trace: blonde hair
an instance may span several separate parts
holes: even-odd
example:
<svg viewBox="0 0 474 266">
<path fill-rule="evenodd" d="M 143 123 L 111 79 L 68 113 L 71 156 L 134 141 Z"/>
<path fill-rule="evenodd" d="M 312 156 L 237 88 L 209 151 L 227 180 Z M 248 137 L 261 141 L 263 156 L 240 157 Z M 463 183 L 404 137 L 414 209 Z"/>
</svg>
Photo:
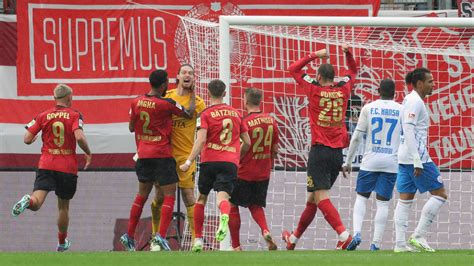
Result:
<svg viewBox="0 0 474 266">
<path fill-rule="evenodd" d="M 65 97 L 71 94 L 72 94 L 72 88 L 67 85 L 63 84 L 59 84 L 55 87 L 54 92 L 54 98 L 56 99 L 60 99 Z"/>
</svg>

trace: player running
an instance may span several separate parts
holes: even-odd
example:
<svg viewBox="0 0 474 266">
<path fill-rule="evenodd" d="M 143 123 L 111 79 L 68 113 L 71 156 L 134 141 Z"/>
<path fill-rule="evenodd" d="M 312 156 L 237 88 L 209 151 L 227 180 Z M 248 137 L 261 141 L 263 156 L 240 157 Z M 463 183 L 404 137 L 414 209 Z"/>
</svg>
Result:
<svg viewBox="0 0 474 266">
<path fill-rule="evenodd" d="M 13 207 L 12 216 L 19 216 L 26 208 L 35 211 L 39 210 L 44 202 L 49 192 L 54 190 L 58 200 L 58 207 L 59 215 L 57 220 L 58 232 L 58 240 L 57 251 L 62 252 L 69 249 L 71 243 L 67 238 L 69 219 L 69 203 L 76 191 L 78 165 L 76 157 L 76 141 L 85 154 L 85 170 L 91 164 L 92 156 L 86 138 L 83 132 L 83 119 L 81 114 L 77 111 L 70 108 L 72 104 L 72 90 L 68 85 L 60 84 L 54 88 L 54 97 L 56 106 L 45 111 L 36 116 L 26 127 L 27 131 L 24 136 L 24 143 L 30 145 L 37 139 L 37 134 L 41 131 L 43 144 L 32 195 L 25 194 Z"/>
<path fill-rule="evenodd" d="M 388 216 L 389 201 L 392 197 L 398 170 L 397 154 L 400 141 L 402 106 L 393 100 L 395 93 L 395 82 L 389 79 L 381 80 L 379 91 L 381 98 L 366 105 L 362 108 L 356 128 L 352 137 L 347 156 L 346 162 L 343 166 L 343 173 L 344 177 L 350 176 L 351 164 L 355 156 L 355 152 L 366 135 L 365 150 L 357 179 L 356 191 L 357 195 L 353 212 L 353 226 L 354 234 L 353 239 L 346 250 L 355 250 L 362 240 L 361 235 L 362 226 L 366 211 L 366 203 L 372 192 L 376 191 L 376 203 L 377 209 L 374 220 L 374 233 L 372 242 L 370 246 L 370 250 L 375 251 L 379 250 Z"/>
</svg>

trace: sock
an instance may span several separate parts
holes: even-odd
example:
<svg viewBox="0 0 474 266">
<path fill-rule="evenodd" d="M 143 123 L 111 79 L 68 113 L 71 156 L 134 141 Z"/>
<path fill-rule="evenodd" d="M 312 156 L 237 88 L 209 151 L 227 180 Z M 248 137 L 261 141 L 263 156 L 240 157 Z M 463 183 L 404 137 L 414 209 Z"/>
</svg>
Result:
<svg viewBox="0 0 474 266">
<path fill-rule="evenodd" d="M 357 194 L 353 212 L 353 227 L 354 235 L 361 232 L 362 227 L 364 219 L 366 212 L 366 204 L 368 199 L 367 198 Z"/>
<path fill-rule="evenodd" d="M 231 207 L 229 201 L 227 200 L 222 200 L 220 204 L 219 205 L 219 209 L 221 213 L 221 215 L 225 214 L 229 215 Z"/>
<path fill-rule="evenodd" d="M 348 233 L 350 232 L 344 231 L 338 235 L 339 241 L 346 241 L 348 238 L 350 234 Z"/>
<path fill-rule="evenodd" d="M 389 201 L 386 201 L 376 200 L 377 209 L 376 212 L 374 219 L 374 232 L 373 239 L 372 243 L 378 245 L 376 246 L 380 246 L 382 240 L 388 216 L 389 205 Z"/>
<path fill-rule="evenodd" d="M 59 244 L 63 245 L 65 244 L 65 240 L 67 236 L 67 232 L 58 232 L 58 240 Z"/>
<path fill-rule="evenodd" d="M 195 234 L 195 238 L 202 238 L 203 234 L 204 213 L 204 205 L 200 203 L 195 203 L 194 208 L 194 222 Z"/>
<path fill-rule="evenodd" d="M 152 234 L 154 235 L 158 232 L 159 232 L 160 219 L 161 213 L 161 204 L 154 200 L 153 200 L 151 204 L 151 209 L 152 227 Z"/>
<path fill-rule="evenodd" d="M 130 212 L 130 214 L 128 226 L 128 230 L 127 232 L 130 238 L 134 239 L 134 236 L 136 228 L 141 216 L 144 204 L 146 201 L 148 199 L 137 194 L 133 204 L 132 205 Z"/>
<path fill-rule="evenodd" d="M 409 213 L 413 204 L 414 200 L 399 200 L 395 209 L 394 215 L 394 219 L 396 235 L 396 247 L 403 248 L 401 247 L 406 247 L 406 241 L 405 237 L 408 225 L 408 221 Z"/>
<path fill-rule="evenodd" d="M 346 230 L 342 222 L 339 214 L 331 202 L 330 199 L 326 199 L 319 202 L 318 207 L 321 211 L 323 213 L 324 217 L 326 220 L 337 233 L 339 235 L 341 235 Z"/>
<path fill-rule="evenodd" d="M 249 205 L 249 210 L 252 216 L 255 221 L 259 226 L 261 230 L 262 234 L 262 236 L 265 231 L 269 232 L 269 231 L 265 215 L 263 207 L 255 205 L 251 205 L 250 207 Z"/>
<path fill-rule="evenodd" d="M 28 209 L 31 209 L 34 205 L 35 203 L 32 196 L 30 196 L 29 204 L 28 205 Z"/>
<path fill-rule="evenodd" d="M 229 222 L 228 227 L 229 225 L 230 234 L 232 242 L 232 247 L 235 248 L 239 247 L 241 245 L 240 242 L 240 232 L 241 220 L 239 211 L 239 207 L 235 206 L 231 208 L 229 216 Z"/>
<path fill-rule="evenodd" d="M 294 235 L 294 233 L 290 235 L 289 239 L 290 243 L 295 244 L 297 243 L 299 238 Z"/>
<path fill-rule="evenodd" d="M 302 214 L 301 215 L 297 228 L 294 232 L 293 234 L 296 238 L 300 238 L 307 228 L 310 225 L 314 218 L 316 214 L 317 210 L 317 206 L 315 203 L 307 202 L 304 210 Z"/>
<path fill-rule="evenodd" d="M 163 204 L 161 210 L 160 224 L 159 229 L 159 233 L 162 238 L 166 239 L 167 231 L 173 216 L 173 213 L 175 201 L 175 197 L 173 196 L 166 196 L 165 194 Z"/>
<path fill-rule="evenodd" d="M 415 238 L 425 237 L 427 232 L 433 221 L 446 201 L 444 198 L 437 196 L 431 196 L 429 200 L 425 204 L 422 210 L 420 219 L 416 228 L 413 234 Z"/>
<path fill-rule="evenodd" d="M 189 228 L 191 232 L 192 240 L 192 244 L 194 241 L 195 237 L 194 220 L 194 204 L 186 207 L 187 212 L 187 216 Z"/>
</svg>

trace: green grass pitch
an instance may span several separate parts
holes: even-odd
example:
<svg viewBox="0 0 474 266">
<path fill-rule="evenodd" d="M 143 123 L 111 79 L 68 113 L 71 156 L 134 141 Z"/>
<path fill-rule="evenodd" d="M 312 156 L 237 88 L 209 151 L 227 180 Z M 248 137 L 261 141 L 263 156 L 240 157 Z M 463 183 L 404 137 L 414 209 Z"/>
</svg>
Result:
<svg viewBox="0 0 474 266">
<path fill-rule="evenodd" d="M 227 266 L 241 265 L 245 266 L 254 265 L 287 266 L 291 265 L 304 266 L 334 266 L 338 265 L 365 266 L 388 266 L 393 265 L 410 266 L 414 265 L 431 266 L 462 266 L 466 265 L 474 266 L 474 250 L 439 250 L 434 253 L 412 253 L 396 254 L 391 251 L 372 252 L 368 251 L 356 251 L 352 252 L 346 251 L 277 251 L 273 252 L 263 251 L 225 252 L 205 252 L 198 254 L 193 254 L 189 252 L 137 252 L 133 253 L 123 252 L 68 252 L 64 253 L 42 252 L 32 252 L 28 253 L 22 252 L 14 253 L 0 252 L 0 266 L 17 266 L 26 265 L 30 266 L 55 265 L 67 266 L 74 265 L 82 266 L 97 265 L 109 265 L 113 266 L 120 265 L 136 265 L 143 266 L 147 265 L 172 266 L 178 265 L 195 266 L 208 266 L 212 265 Z"/>
</svg>

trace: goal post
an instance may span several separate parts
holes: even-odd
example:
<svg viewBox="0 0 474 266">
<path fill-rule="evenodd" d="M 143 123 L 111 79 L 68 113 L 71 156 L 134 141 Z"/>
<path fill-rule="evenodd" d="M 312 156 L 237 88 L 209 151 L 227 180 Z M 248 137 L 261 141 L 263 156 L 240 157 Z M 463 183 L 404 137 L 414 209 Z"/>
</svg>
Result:
<svg viewBox="0 0 474 266">
<path fill-rule="evenodd" d="M 219 23 L 186 18 L 181 19 L 186 28 L 188 47 L 196 73 L 197 94 L 204 95 L 209 79 L 219 78 L 227 84 L 226 102 L 244 113 L 243 95 L 245 88 L 252 86 L 263 90 L 262 109 L 276 117 L 280 137 L 280 149 L 271 178 L 267 199 L 266 216 L 274 238 L 278 239 L 282 229 L 293 230 L 296 226 L 306 201 L 306 176 L 305 169 L 310 143 L 310 135 L 306 96 L 288 73 L 288 66 L 300 58 L 325 47 L 330 55 L 328 61 L 318 59 L 308 65 L 305 71 L 314 78 L 318 64 L 329 62 L 335 66 L 337 77 L 347 67 L 340 45 L 346 43 L 350 45 L 359 69 L 345 121 L 349 131 L 354 129 L 362 105 L 378 98 L 377 88 L 382 79 L 391 77 L 396 83 L 396 101 L 401 102 L 410 89 L 404 83 L 405 74 L 417 67 L 427 67 L 432 71 L 436 84 L 432 95 L 427 98 L 426 102 L 431 122 L 429 142 L 430 155 L 442 171 L 442 176 L 448 192 L 448 202 L 431 228 L 429 240 L 435 248 L 474 248 L 472 217 L 474 210 L 472 205 L 474 156 L 474 102 L 473 96 L 474 66 L 474 20 L 460 18 L 300 17 L 275 16 L 219 16 Z M 345 227 L 352 231 L 352 211 L 355 198 L 355 175 L 350 179 L 338 178 L 331 192 L 333 203 L 340 213 Z M 338 237 L 319 214 L 298 243 L 298 247 L 305 249 L 333 249 Z M 267 248 L 256 225 L 246 210 L 241 208 L 241 242 L 244 250 Z M 363 231 L 365 241 L 361 248 L 368 248 L 373 230 L 372 220 L 375 203 L 369 201 Z M 394 239 L 393 220 L 394 201 L 393 199 L 382 247 L 386 249 L 393 248 Z M 426 193 L 417 197 L 409 223 L 409 232 L 413 231 L 427 197 Z M 217 212 L 209 205 L 205 214 L 216 218 Z M 362 152 L 360 148 L 353 165 L 359 165 Z M 208 226 L 210 232 L 215 229 L 215 223 Z M 278 248 L 285 248 L 281 241 Z M 394 200 L 399 197 L 394 193 Z"/>
</svg>

